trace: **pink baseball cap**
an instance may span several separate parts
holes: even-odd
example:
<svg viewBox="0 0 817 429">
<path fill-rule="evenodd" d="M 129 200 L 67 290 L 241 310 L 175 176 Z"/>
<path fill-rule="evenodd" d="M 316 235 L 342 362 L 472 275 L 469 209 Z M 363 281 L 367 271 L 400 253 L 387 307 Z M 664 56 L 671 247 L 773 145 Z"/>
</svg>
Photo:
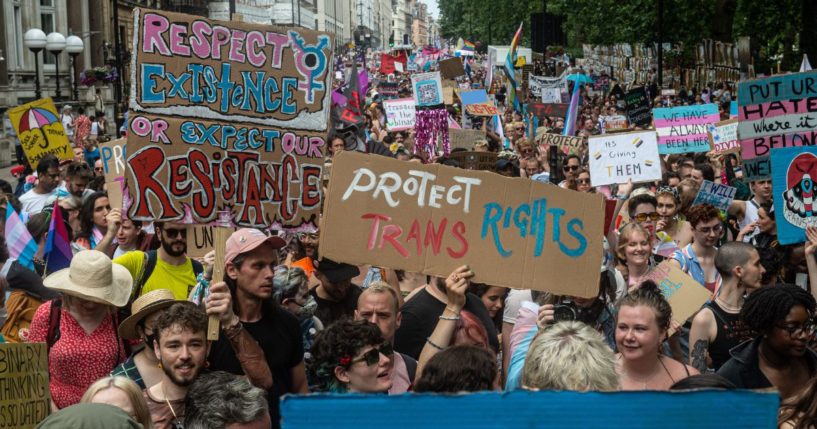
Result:
<svg viewBox="0 0 817 429">
<path fill-rule="evenodd" d="M 243 228 L 234 232 L 227 240 L 225 246 L 225 263 L 230 263 L 240 254 L 252 251 L 264 243 L 270 243 L 275 249 L 279 249 L 285 247 L 286 243 L 284 239 L 276 235 L 268 236 L 260 230 L 249 228 Z"/>
</svg>

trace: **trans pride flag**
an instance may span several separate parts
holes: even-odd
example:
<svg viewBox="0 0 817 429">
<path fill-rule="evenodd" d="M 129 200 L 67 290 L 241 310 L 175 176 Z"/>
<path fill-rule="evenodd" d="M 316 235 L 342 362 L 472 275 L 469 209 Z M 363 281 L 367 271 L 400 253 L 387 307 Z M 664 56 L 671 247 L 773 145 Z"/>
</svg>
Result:
<svg viewBox="0 0 817 429">
<path fill-rule="evenodd" d="M 507 78 L 509 81 L 508 100 L 509 106 L 512 102 L 516 112 L 521 112 L 521 107 L 516 93 L 518 86 L 515 78 L 514 67 L 516 60 L 516 50 L 521 40 L 523 28 L 523 23 L 521 23 L 511 42 L 510 49 L 506 58 L 504 70 Z"/>
<path fill-rule="evenodd" d="M 15 258 L 20 264 L 33 271 L 35 270 L 33 262 L 33 258 L 38 248 L 37 243 L 30 234 L 18 214 L 10 204 L 8 204 L 6 210 L 5 236 L 10 257 Z"/>
<path fill-rule="evenodd" d="M 44 257 L 46 261 L 46 266 L 49 272 L 53 272 L 70 266 L 70 262 L 72 258 L 72 252 L 70 246 L 70 239 L 62 215 L 61 208 L 56 201 L 52 213 L 44 253 Z"/>
</svg>

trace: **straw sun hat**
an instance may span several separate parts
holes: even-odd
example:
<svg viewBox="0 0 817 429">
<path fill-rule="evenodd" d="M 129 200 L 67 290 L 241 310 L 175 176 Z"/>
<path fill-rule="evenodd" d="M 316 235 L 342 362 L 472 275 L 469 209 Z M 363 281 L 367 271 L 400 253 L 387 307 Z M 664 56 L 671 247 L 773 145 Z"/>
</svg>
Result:
<svg viewBox="0 0 817 429">
<path fill-rule="evenodd" d="M 118 329 L 120 336 L 125 339 L 138 339 L 139 335 L 136 329 L 137 325 L 143 320 L 155 312 L 161 310 L 179 302 L 184 303 L 189 301 L 182 301 L 176 300 L 172 291 L 165 289 L 157 289 L 144 294 L 135 300 L 131 305 L 131 315 L 122 321 Z"/>
<path fill-rule="evenodd" d="M 116 307 L 124 307 L 127 303 L 131 292 L 133 280 L 128 270 L 123 266 L 113 263 L 111 259 L 103 253 L 95 250 L 83 250 L 74 255 L 69 268 L 62 269 L 49 275 L 43 282 L 45 286 L 68 295 Z"/>
</svg>

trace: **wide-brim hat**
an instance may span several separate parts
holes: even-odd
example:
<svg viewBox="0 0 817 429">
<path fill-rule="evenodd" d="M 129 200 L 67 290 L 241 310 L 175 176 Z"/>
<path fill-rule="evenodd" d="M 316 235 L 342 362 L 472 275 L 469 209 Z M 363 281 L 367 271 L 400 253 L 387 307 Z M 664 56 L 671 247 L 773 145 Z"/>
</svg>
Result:
<svg viewBox="0 0 817 429">
<path fill-rule="evenodd" d="M 135 300 L 131 305 L 131 315 L 122 321 L 118 329 L 119 335 L 125 339 L 138 339 L 139 335 L 136 329 L 137 325 L 143 320 L 155 312 L 161 310 L 179 302 L 188 302 L 176 300 L 172 291 L 165 289 L 157 289 L 144 294 Z"/>
<path fill-rule="evenodd" d="M 129 271 L 124 267 L 115 263 L 104 253 L 94 250 L 83 250 L 74 255 L 71 261 L 70 267 L 55 272 L 44 279 L 43 283 L 46 287 L 61 292 L 66 295 L 77 297 L 91 301 L 121 308 L 127 304 L 132 290 L 133 279 Z"/>
<path fill-rule="evenodd" d="M 344 263 L 339 263 L 329 259 L 324 258 L 319 261 L 317 265 L 316 270 L 325 276 L 331 283 L 338 283 L 342 281 L 349 280 L 359 275 L 361 270 L 356 266 Z"/>
</svg>

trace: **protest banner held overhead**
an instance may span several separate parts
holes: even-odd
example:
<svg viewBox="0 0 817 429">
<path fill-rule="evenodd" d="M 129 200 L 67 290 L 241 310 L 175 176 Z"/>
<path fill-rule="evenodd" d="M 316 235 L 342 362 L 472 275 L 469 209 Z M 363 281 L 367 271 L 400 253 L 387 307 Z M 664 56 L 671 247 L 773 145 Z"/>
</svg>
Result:
<svg viewBox="0 0 817 429">
<path fill-rule="evenodd" d="M 717 123 L 720 119 L 718 108 L 716 104 L 696 105 L 653 109 L 654 124 L 658 135 L 659 154 L 672 154 L 692 152 L 707 152 L 711 149 L 707 132 L 707 125 Z"/>
<path fill-rule="evenodd" d="M 714 183 L 708 180 L 704 180 L 692 204 L 693 205 L 706 204 L 710 204 L 723 211 L 727 211 L 735 196 L 737 191 L 735 187 Z"/>
<path fill-rule="evenodd" d="M 718 154 L 729 153 L 736 153 L 740 151 L 740 147 L 737 135 L 738 122 L 737 119 L 730 119 L 709 125 L 707 130 L 714 153 Z"/>
<path fill-rule="evenodd" d="M 469 151 L 473 150 L 473 145 L 479 140 L 485 140 L 486 138 L 484 132 L 480 130 L 466 129 L 459 129 L 451 128 L 449 131 L 450 144 L 452 149 L 460 148 L 464 148 Z"/>
<path fill-rule="evenodd" d="M 112 207 L 126 209 L 130 204 L 131 199 L 124 197 L 127 193 L 126 176 L 127 172 L 126 153 L 127 139 L 123 138 L 99 144 L 100 158 L 102 160 L 106 186 L 109 195 L 109 201 Z"/>
<path fill-rule="evenodd" d="M 135 9 L 128 153 L 128 183 L 133 203 L 128 214 L 133 219 L 210 223 L 222 209 L 232 210 L 233 223 L 244 226 L 277 226 L 285 228 L 316 229 L 321 197 L 320 182 L 331 98 L 330 73 L 333 42 L 330 35 L 304 29 L 290 29 L 236 22 L 218 22 L 182 14 Z M 191 35 L 186 40 L 176 37 L 181 32 Z"/>
<path fill-rule="evenodd" d="M 529 103 L 527 106 L 527 111 L 542 120 L 547 117 L 552 117 L 565 118 L 569 104 L 563 103 L 551 103 L 547 104 L 543 103 Z"/>
<path fill-rule="evenodd" d="M 547 133 L 542 135 L 539 141 L 540 150 L 547 151 L 547 146 L 553 146 L 561 149 L 564 153 L 571 154 L 576 154 L 586 144 L 586 140 L 584 137 L 574 136 L 564 136 L 560 134 L 555 134 Z"/>
<path fill-rule="evenodd" d="M 383 102 L 383 106 L 386 113 L 387 127 L 388 131 L 399 131 L 409 129 L 415 126 L 415 118 L 416 112 L 414 98 L 402 98 L 404 99 L 387 100 Z"/>
<path fill-rule="evenodd" d="M 630 180 L 635 183 L 661 180 L 662 172 L 655 131 L 645 131 L 643 132 L 608 134 L 591 137 L 588 142 L 589 161 L 591 181 L 594 186 L 626 183 Z"/>
<path fill-rule="evenodd" d="M 24 153 L 32 169 L 36 169 L 42 157 L 51 154 L 62 160 L 71 160 L 73 156 L 71 145 L 60 120 L 60 116 L 51 98 L 45 98 L 10 109 L 8 115 L 19 140 Z"/>
<path fill-rule="evenodd" d="M 187 234 L 186 238 L 187 242 L 187 248 L 186 255 L 191 258 L 202 258 L 209 252 L 215 249 L 214 240 L 215 242 L 215 230 L 219 227 L 212 225 L 191 225 L 187 227 Z M 229 228 L 230 233 L 234 232 L 237 228 Z"/>
<path fill-rule="evenodd" d="M 458 77 L 466 74 L 463 64 L 461 59 L 457 57 L 452 57 L 439 62 L 438 65 L 440 72 L 442 78 L 447 79 L 454 79 Z"/>
<path fill-rule="evenodd" d="M 485 103 L 478 103 L 466 105 L 466 111 L 469 115 L 476 116 L 487 117 L 491 117 L 501 114 L 497 108 L 494 104 L 490 102 Z"/>
<path fill-rule="evenodd" d="M 421 73 L 412 75 L 412 85 L 415 102 L 418 107 L 427 107 L 440 105 L 444 103 L 443 94 L 443 88 L 439 72 L 432 72 L 428 73 Z M 453 89 L 452 92 L 452 98 L 453 96 Z"/>
<path fill-rule="evenodd" d="M 776 148 L 771 151 L 772 190 L 778 239 L 781 245 L 800 243 L 806 240 L 805 229 L 810 226 L 817 226 L 817 207 L 814 196 L 815 177 L 817 179 L 817 147 L 788 147 L 786 148 Z"/>
<path fill-rule="evenodd" d="M 334 160 L 321 230 L 319 254 L 323 257 L 354 264 L 364 263 L 427 274 L 445 276 L 460 265 L 469 264 L 476 273 L 474 281 L 501 286 L 542 290 L 574 296 L 589 297 L 598 295 L 599 267 L 604 216 L 603 201 L 599 195 L 578 193 L 520 178 L 505 178 L 494 173 L 466 170 L 434 164 L 424 165 L 410 164 L 378 156 L 344 151 Z M 558 271 L 566 274 L 560 277 L 551 276 Z"/>
<path fill-rule="evenodd" d="M 49 372 L 48 357 L 45 343 L 0 343 L 0 406 L 0 428 L 28 429 L 33 428 L 50 414 L 51 407 L 51 397 L 49 385 Z"/>
<path fill-rule="evenodd" d="M 645 88 L 641 87 L 629 90 L 625 97 L 627 116 L 630 124 L 634 124 L 639 127 L 649 127 L 652 121 L 652 117 L 650 109 L 650 103 Z"/>
</svg>

